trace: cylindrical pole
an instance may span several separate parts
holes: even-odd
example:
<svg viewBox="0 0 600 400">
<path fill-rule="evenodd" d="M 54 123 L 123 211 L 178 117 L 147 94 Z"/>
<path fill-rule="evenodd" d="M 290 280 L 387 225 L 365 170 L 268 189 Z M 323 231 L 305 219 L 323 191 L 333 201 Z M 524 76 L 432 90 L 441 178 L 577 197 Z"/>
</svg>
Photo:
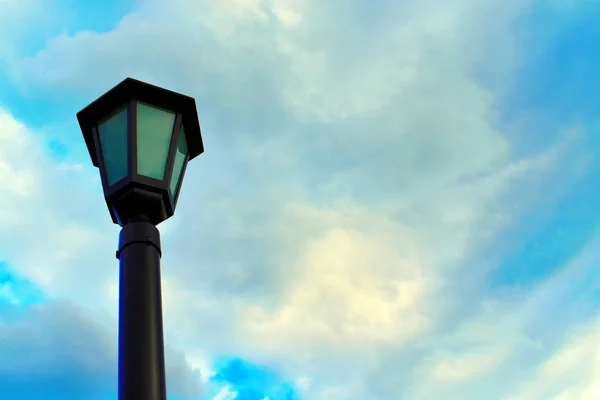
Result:
<svg viewBox="0 0 600 400">
<path fill-rule="evenodd" d="M 159 230 L 145 218 L 138 218 L 127 223 L 120 232 L 117 256 L 120 262 L 119 304 L 118 400 L 166 400 L 166 389 L 162 313 L 160 265 L 161 252 Z"/>
</svg>

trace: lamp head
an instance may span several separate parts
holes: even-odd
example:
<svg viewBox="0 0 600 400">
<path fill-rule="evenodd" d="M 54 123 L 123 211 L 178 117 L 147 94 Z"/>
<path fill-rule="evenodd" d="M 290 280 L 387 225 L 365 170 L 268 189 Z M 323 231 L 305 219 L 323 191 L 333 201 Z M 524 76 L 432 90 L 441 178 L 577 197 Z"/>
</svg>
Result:
<svg viewBox="0 0 600 400">
<path fill-rule="evenodd" d="M 128 221 L 141 215 L 146 217 L 155 225 L 171 217 L 174 213 L 188 161 L 204 152 L 199 122 L 194 99 L 132 78 L 127 78 L 79 112 L 77 116 L 93 165 L 99 168 L 105 200 L 114 223 L 124 226 Z"/>
</svg>

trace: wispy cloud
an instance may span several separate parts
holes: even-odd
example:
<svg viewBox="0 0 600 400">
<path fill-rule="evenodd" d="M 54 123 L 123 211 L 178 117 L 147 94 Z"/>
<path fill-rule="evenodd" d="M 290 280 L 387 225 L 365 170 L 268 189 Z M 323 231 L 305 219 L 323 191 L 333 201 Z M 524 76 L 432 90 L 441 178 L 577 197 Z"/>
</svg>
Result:
<svg viewBox="0 0 600 400">
<path fill-rule="evenodd" d="M 218 399 L 396 399 L 592 399 L 598 378 L 591 364 L 599 283 L 594 272 L 597 256 L 597 130 L 592 49 L 600 10 L 591 1 L 565 8 L 566 2 L 519 1 L 481 2 L 466 0 L 408 2 L 284 1 L 150 1 L 96 9 L 62 10 L 59 21 L 45 21 L 43 43 L 22 36 L 28 51 L 4 51 L 2 61 L 0 133 L 0 255 L 13 268 L 1 295 L 7 304 L 26 295 L 11 282 L 19 275 L 41 291 L 43 304 L 26 310 L 22 321 L 0 326 L 0 331 L 41 346 L 31 334 L 55 306 L 68 322 L 56 327 L 76 337 L 114 338 L 117 284 L 115 251 L 117 228 L 110 225 L 97 174 L 90 164 L 73 113 L 128 75 L 196 96 L 207 152 L 190 164 L 176 216 L 160 226 L 164 241 L 164 298 L 166 341 L 174 346 L 169 383 L 174 395 Z M 80 374 L 103 372 L 105 381 L 88 381 L 79 388 L 56 387 L 64 372 L 39 380 L 63 398 L 85 387 L 114 387 L 114 347 L 89 343 L 89 350 L 104 362 L 79 369 Z M 61 344 L 52 341 L 38 352 L 48 358 Z M 89 361 L 68 355 L 65 369 Z M 105 317 L 106 327 L 86 329 Z M 7 341 L 6 352 L 25 344 Z M 22 17 L 37 20 L 36 12 Z M 28 379 L 24 366 L 19 379 Z"/>
</svg>

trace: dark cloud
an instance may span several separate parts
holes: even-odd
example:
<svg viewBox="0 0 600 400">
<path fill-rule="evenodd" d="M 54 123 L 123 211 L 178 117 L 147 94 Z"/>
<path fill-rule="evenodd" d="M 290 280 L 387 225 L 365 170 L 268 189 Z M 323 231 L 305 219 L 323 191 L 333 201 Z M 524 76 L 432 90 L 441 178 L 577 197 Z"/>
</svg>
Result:
<svg viewBox="0 0 600 400">
<path fill-rule="evenodd" d="M 4 319 L 0 325 L 0 392 L 3 398 L 27 400 L 40 399 L 58 400 L 71 399 L 94 399 L 111 393 L 116 390 L 117 382 L 116 368 L 117 364 L 116 323 L 108 316 L 102 317 L 66 301 L 53 301 L 24 308 L 4 304 L 0 310 Z M 200 377 L 198 372 L 191 369 L 182 354 L 166 350 L 167 380 L 169 393 L 178 396 L 183 396 L 187 399 L 198 398 L 201 393 Z"/>
</svg>

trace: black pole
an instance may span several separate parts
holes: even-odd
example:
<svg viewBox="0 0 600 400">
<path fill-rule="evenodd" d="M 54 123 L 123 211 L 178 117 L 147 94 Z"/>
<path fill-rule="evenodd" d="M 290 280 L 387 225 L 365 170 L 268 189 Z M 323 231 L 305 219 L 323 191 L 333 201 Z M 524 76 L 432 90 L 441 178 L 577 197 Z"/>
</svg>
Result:
<svg viewBox="0 0 600 400">
<path fill-rule="evenodd" d="M 119 247 L 116 255 L 120 262 L 119 305 L 119 323 L 118 400 L 166 400 L 166 387 L 163 334 L 160 265 L 161 251 L 159 230 L 143 216 L 130 221 L 122 228 L 119 237 Z"/>
</svg>

